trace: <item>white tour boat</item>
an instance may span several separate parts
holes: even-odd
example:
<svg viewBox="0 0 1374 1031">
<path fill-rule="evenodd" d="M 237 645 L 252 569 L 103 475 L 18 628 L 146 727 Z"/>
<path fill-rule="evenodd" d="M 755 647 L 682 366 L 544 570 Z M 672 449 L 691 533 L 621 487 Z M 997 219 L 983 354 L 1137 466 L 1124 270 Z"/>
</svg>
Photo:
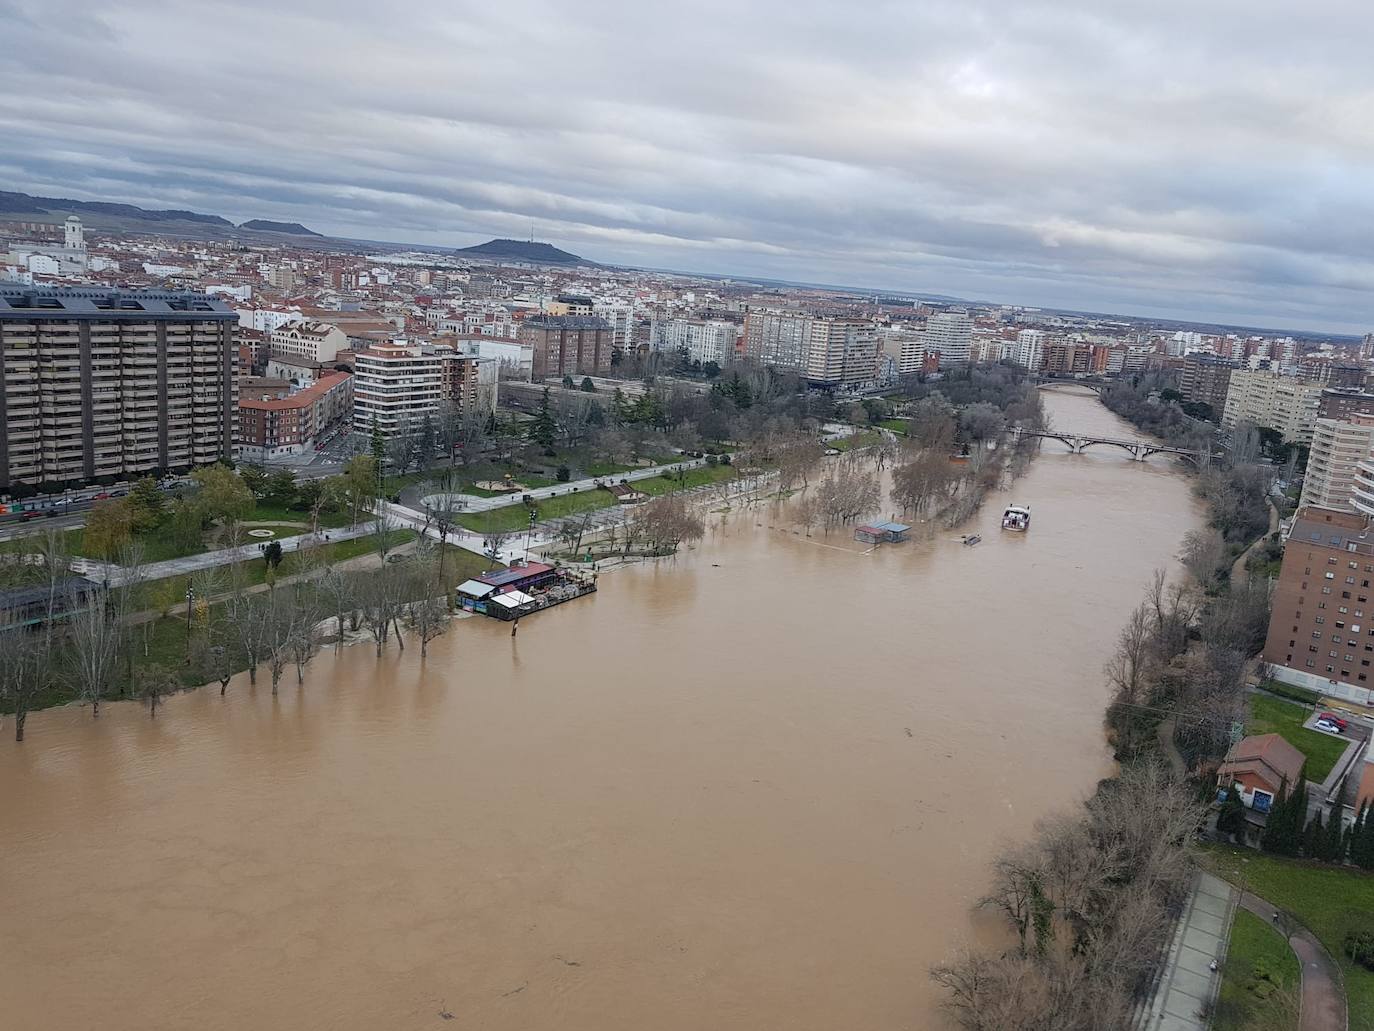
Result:
<svg viewBox="0 0 1374 1031">
<path fill-rule="evenodd" d="M 1002 529 L 1024 532 L 1028 529 L 1030 521 L 1030 511 L 1029 506 L 1010 505 L 1006 509 L 1002 518 Z"/>
</svg>

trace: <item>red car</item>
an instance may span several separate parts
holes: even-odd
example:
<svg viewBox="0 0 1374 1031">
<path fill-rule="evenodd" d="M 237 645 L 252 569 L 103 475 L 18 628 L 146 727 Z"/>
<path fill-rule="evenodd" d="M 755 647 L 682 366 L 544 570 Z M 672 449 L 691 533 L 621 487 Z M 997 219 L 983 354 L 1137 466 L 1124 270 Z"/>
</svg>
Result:
<svg viewBox="0 0 1374 1031">
<path fill-rule="evenodd" d="M 1343 733 L 1348 729 L 1348 721 L 1330 712 L 1323 712 L 1319 714 L 1318 719 L 1327 721 L 1337 726 Z"/>
</svg>

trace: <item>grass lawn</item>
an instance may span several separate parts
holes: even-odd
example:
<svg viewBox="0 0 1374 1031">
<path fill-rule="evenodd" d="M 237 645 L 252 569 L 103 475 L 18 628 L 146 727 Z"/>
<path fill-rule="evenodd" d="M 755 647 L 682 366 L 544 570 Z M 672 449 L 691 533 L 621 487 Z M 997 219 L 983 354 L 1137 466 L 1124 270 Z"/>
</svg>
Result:
<svg viewBox="0 0 1374 1031">
<path fill-rule="evenodd" d="M 869 429 L 857 432 L 846 437 L 824 442 L 824 447 L 831 448 L 844 452 L 857 448 L 869 447 L 879 443 L 881 436 L 878 430 Z"/>
<path fill-rule="evenodd" d="M 1356 870 L 1281 859 L 1247 849 L 1221 846 L 1206 848 L 1204 856 L 1217 874 L 1237 884 L 1243 876 L 1246 889 L 1292 913 L 1320 939 L 1342 969 L 1347 993 L 1351 1031 L 1374 1031 L 1374 973 L 1353 964 L 1345 957 L 1341 947 L 1346 933 L 1361 919 L 1368 921 L 1374 913 L 1374 875 Z"/>
<path fill-rule="evenodd" d="M 253 511 L 244 522 L 255 523 L 281 521 L 303 523 L 308 527 L 311 520 L 310 511 L 271 505 L 263 502 L 258 502 Z M 350 515 L 347 511 L 321 511 L 319 525 L 324 528 L 340 527 L 348 525 L 350 521 Z"/>
<path fill-rule="evenodd" d="M 592 489 L 541 500 L 536 503 L 537 519 L 541 521 L 609 507 L 616 503 L 613 495 L 603 489 Z M 523 531 L 529 527 L 528 507 L 522 504 L 515 504 L 485 512 L 469 513 L 459 516 L 458 522 L 467 529 L 480 533 L 493 533 Z"/>
<path fill-rule="evenodd" d="M 1345 739 L 1304 728 L 1302 724 L 1309 714 L 1308 710 L 1297 704 L 1262 695 L 1253 695 L 1251 699 L 1251 717 L 1245 729 L 1247 734 L 1277 733 L 1300 750 L 1308 758 L 1306 775 L 1309 780 L 1319 783 L 1325 779 L 1350 742 Z"/>
<path fill-rule="evenodd" d="M 595 478 L 610 476 L 620 473 L 631 471 L 639 467 L 612 463 L 593 463 L 583 467 L 582 471 L 586 477 Z"/>
<path fill-rule="evenodd" d="M 677 490 L 690 488 L 733 478 L 737 474 L 733 466 L 721 465 L 715 467 L 707 466 L 687 470 L 681 479 L 675 475 L 654 477 L 632 482 L 631 486 L 636 490 L 653 495 L 667 494 Z"/>
<path fill-rule="evenodd" d="M 1219 997 L 1212 1026 L 1213 1031 L 1239 1031 L 1293 1029 L 1297 1022 L 1279 1013 L 1286 1005 L 1282 996 L 1296 988 L 1300 979 L 1298 959 L 1283 937 L 1265 921 L 1245 909 L 1237 909 L 1232 927 Z"/>
<path fill-rule="evenodd" d="M 906 435 L 908 427 L 908 420 L 895 418 L 880 420 L 876 425 L 902 435 Z"/>
</svg>

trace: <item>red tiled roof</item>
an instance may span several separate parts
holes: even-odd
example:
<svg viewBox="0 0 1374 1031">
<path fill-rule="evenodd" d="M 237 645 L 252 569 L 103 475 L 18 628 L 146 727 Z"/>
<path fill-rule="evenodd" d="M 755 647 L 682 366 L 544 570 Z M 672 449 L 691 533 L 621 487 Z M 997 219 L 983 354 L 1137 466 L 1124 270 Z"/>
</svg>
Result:
<svg viewBox="0 0 1374 1031">
<path fill-rule="evenodd" d="M 315 402 L 321 396 L 337 386 L 352 374 L 336 371 L 324 373 L 310 386 L 288 397 L 274 400 L 258 400 L 239 398 L 239 409 L 262 410 L 285 410 L 306 407 Z"/>
</svg>

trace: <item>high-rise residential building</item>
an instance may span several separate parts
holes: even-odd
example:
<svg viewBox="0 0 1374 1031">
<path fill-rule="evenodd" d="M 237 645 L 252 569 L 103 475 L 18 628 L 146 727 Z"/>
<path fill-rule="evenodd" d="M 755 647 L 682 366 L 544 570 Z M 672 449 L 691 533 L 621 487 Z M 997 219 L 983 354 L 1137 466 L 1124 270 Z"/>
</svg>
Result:
<svg viewBox="0 0 1374 1031">
<path fill-rule="evenodd" d="M 1327 388 L 1322 390 L 1318 408 L 1318 419 L 1346 419 L 1355 414 L 1374 414 L 1374 394 L 1358 388 Z"/>
<path fill-rule="evenodd" d="M 1226 401 L 1222 410 L 1221 424 L 1228 429 L 1242 423 L 1275 429 L 1287 442 L 1306 443 L 1311 440 L 1323 389 L 1322 384 L 1305 382 L 1268 371 L 1235 370 L 1230 376 Z"/>
<path fill-rule="evenodd" d="M 519 340 L 534 346 L 533 374 L 536 378 L 589 375 L 608 371 L 611 366 L 613 330 L 605 320 L 595 316 L 575 315 L 552 316 L 542 315 L 526 319 L 520 325 Z"/>
<path fill-rule="evenodd" d="M 28 287 L 0 284 L 0 493 L 8 493 L 18 485 L 49 488 L 119 480 L 167 471 L 179 471 L 234 458 L 236 408 L 237 313 L 222 303 L 198 294 Z"/>
<path fill-rule="evenodd" d="M 476 344 L 453 343 L 426 346 L 423 352 L 437 355 L 440 363 L 440 400 L 454 404 L 463 412 L 480 416 L 484 420 L 496 411 L 500 364 L 497 358 L 483 355 Z"/>
<path fill-rule="evenodd" d="M 862 319 L 816 318 L 812 327 L 803 374 L 812 386 L 851 388 L 874 384 L 878 375 L 878 342 L 876 329 L 870 321 Z"/>
<path fill-rule="evenodd" d="M 967 363 L 970 359 L 973 323 L 966 313 L 956 311 L 932 315 L 927 320 L 925 332 L 925 345 L 928 350 L 938 351 L 940 357 L 939 362 L 941 369 L 956 364 Z"/>
<path fill-rule="evenodd" d="M 1270 623 L 1262 657 L 1279 680 L 1330 695 L 1367 704 L 1374 670 L 1374 586 L 1374 537 L 1367 514 L 1309 507 L 1298 510 L 1286 542 L 1280 574 L 1273 593 Z"/>
<path fill-rule="evenodd" d="M 721 367 L 734 356 L 735 346 L 741 330 L 739 325 L 723 320 L 711 319 L 670 318 L 656 325 L 658 338 L 654 343 L 654 350 L 677 351 L 685 352 L 690 360 L 704 364 L 712 361 Z"/>
<path fill-rule="evenodd" d="M 1207 404 L 1211 409 L 1214 417 L 1220 417 L 1225 407 L 1231 376 L 1238 366 L 1234 361 L 1203 354 L 1189 354 L 1185 359 L 1179 375 L 1179 390 L 1186 402 Z"/>
<path fill-rule="evenodd" d="M 874 382 L 878 374 L 878 336 L 876 327 L 868 320 L 819 316 L 801 313 L 751 312 L 746 318 L 744 338 L 746 354 L 768 365 L 794 370 L 816 386 L 850 387 Z"/>
<path fill-rule="evenodd" d="M 1042 330 L 1027 328 L 1018 332 L 1010 360 L 1015 364 L 1032 371 L 1038 371 L 1043 363 L 1047 333 Z"/>
<path fill-rule="evenodd" d="M 895 363 L 897 375 L 904 376 L 918 375 L 924 371 L 925 346 L 924 333 L 905 326 L 892 326 L 879 331 L 880 345 L 884 354 L 888 355 Z"/>
<path fill-rule="evenodd" d="M 1316 421 L 1299 505 L 1344 511 L 1355 511 L 1353 498 L 1358 464 L 1369 461 L 1374 452 L 1374 415 L 1355 415 L 1344 421 L 1320 418 Z"/>
<path fill-rule="evenodd" d="M 442 396 L 441 363 L 437 354 L 427 353 L 418 345 L 409 345 L 404 342 L 379 343 L 359 352 L 355 356 L 353 426 L 360 432 L 370 432 L 374 421 L 384 436 L 391 436 L 402 428 L 418 426 L 426 414 L 433 416 L 438 413 Z"/>
<path fill-rule="evenodd" d="M 770 311 L 749 312 L 745 321 L 745 355 L 767 365 L 802 371 L 810 346 L 810 337 L 815 319 L 807 314 Z"/>
</svg>

